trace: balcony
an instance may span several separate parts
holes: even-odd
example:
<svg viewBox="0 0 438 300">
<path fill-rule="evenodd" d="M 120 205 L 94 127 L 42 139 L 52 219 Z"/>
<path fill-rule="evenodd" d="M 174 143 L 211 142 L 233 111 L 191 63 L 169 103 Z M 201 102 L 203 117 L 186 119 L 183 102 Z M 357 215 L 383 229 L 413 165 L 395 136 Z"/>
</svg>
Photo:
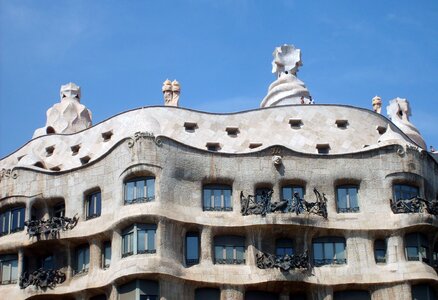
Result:
<svg viewBox="0 0 438 300">
<path fill-rule="evenodd" d="M 266 253 L 261 252 L 261 254 L 256 254 L 256 263 L 258 268 L 263 269 L 275 268 L 279 269 L 284 272 L 286 272 L 297 269 L 309 269 L 310 266 L 307 251 L 306 251 L 301 254 L 297 254 L 289 255 L 287 254 L 283 256 L 277 256 L 272 254 Z"/>
<path fill-rule="evenodd" d="M 64 217 L 52 217 L 46 220 L 42 219 L 36 220 L 29 220 L 24 223 L 27 228 L 27 232 L 30 237 L 40 237 L 43 233 L 46 237 L 49 236 L 55 238 L 59 237 L 59 232 L 73 229 L 76 226 L 79 219 L 76 215 L 72 218 Z"/>
<path fill-rule="evenodd" d="M 38 289 L 45 290 L 48 288 L 52 289 L 56 287 L 57 284 L 62 284 L 66 279 L 66 274 L 58 270 L 52 270 L 54 269 L 46 270 L 41 268 L 31 273 L 24 272 L 20 277 L 19 281 L 19 285 L 21 289 L 25 289 L 27 287 L 31 285 L 35 286 Z"/>
<path fill-rule="evenodd" d="M 414 197 L 410 199 L 399 199 L 395 201 L 390 198 L 390 205 L 392 210 L 394 214 L 407 213 L 424 213 L 426 212 L 432 215 L 438 216 L 438 200 L 426 200 L 422 198 L 418 197 Z"/>
</svg>

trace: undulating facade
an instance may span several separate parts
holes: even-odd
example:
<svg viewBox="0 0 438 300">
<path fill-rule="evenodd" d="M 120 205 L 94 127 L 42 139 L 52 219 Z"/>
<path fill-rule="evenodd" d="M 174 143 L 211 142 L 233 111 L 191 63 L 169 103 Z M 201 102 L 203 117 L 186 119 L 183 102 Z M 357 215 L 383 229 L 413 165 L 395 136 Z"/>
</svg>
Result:
<svg viewBox="0 0 438 300">
<path fill-rule="evenodd" d="M 300 50 L 285 45 L 274 50 L 273 70 L 276 78 L 258 109 L 230 114 L 206 113 L 179 107 L 180 86 L 177 81 L 166 81 L 163 86 L 165 106 L 144 107 L 121 113 L 92 127 L 90 111 L 81 104 L 80 88 L 71 83 L 61 87 L 60 101 L 47 111 L 47 125 L 35 131 L 34 138 L 15 152 L 0 160 L 0 299 L 118 299 L 122 300 L 189 299 L 239 299 L 320 300 L 370 299 L 437 300 L 438 277 L 438 154 L 428 152 L 419 132 L 409 121 L 410 112 L 407 101 L 396 97 L 388 107 L 389 119 L 380 114 L 381 98 L 373 98 L 374 110 L 349 106 L 315 104 L 306 87 L 295 75 L 300 63 Z"/>
</svg>

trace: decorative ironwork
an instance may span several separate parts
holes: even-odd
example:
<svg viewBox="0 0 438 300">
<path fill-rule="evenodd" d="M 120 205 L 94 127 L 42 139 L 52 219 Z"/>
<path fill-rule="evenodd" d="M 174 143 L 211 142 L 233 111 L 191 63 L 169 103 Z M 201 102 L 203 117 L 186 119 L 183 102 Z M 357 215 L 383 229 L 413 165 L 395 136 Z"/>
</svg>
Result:
<svg viewBox="0 0 438 300">
<path fill-rule="evenodd" d="M 243 191 L 240 195 L 241 205 L 241 212 L 243 216 L 254 214 L 258 214 L 264 216 L 268 213 L 279 212 L 294 212 L 298 215 L 303 212 L 316 214 L 326 218 L 328 217 L 327 210 L 327 200 L 324 193 L 321 195 L 315 187 L 314 191 L 316 198 L 316 202 L 308 202 L 300 197 L 298 193 L 294 193 L 292 199 L 284 200 L 277 202 L 271 202 L 271 199 L 273 192 L 272 190 L 259 192 L 256 196 L 252 195 L 244 196 Z"/>
<path fill-rule="evenodd" d="M 418 197 L 414 197 L 410 199 L 400 199 L 395 201 L 390 198 L 390 203 L 392 211 L 396 214 L 403 213 L 422 213 L 427 212 L 433 215 L 438 215 L 438 200 L 426 200 L 422 198 Z"/>
<path fill-rule="evenodd" d="M 44 290 L 48 288 L 52 289 L 56 287 L 57 284 L 62 284 L 66 279 L 66 274 L 58 270 L 45 270 L 41 268 L 37 270 L 29 274 L 29 273 L 25 272 L 20 276 L 19 283 L 20 288 L 23 289 L 31 285 L 33 285 L 37 288 Z"/>
<path fill-rule="evenodd" d="M 305 253 L 299 254 L 289 255 L 287 254 L 283 256 L 277 256 L 272 254 L 266 253 L 261 252 L 261 254 L 256 254 L 256 263 L 258 268 L 262 269 L 277 268 L 284 272 L 287 272 L 291 270 L 300 269 L 309 269 L 310 267 L 308 255 L 307 250 L 303 252 Z"/>
<path fill-rule="evenodd" d="M 153 132 L 135 132 L 133 137 L 130 137 L 128 143 L 128 147 L 131 148 L 132 148 L 137 141 L 141 139 L 152 139 L 155 143 L 156 145 L 161 146 L 162 144 L 162 142 L 160 138 L 156 137 L 155 136 Z"/>
<path fill-rule="evenodd" d="M 203 210 L 206 211 L 231 211 L 234 209 L 231 207 L 203 207 Z"/>
<path fill-rule="evenodd" d="M 338 264 L 338 265 L 342 264 L 346 264 L 347 262 L 347 260 L 345 259 L 331 259 L 327 258 L 329 259 L 314 259 L 314 265 L 318 267 L 321 266 L 325 265 Z"/>
<path fill-rule="evenodd" d="M 348 207 L 346 208 L 339 208 L 337 209 L 338 213 L 352 213 L 359 212 L 359 207 Z"/>
<path fill-rule="evenodd" d="M 77 225 L 79 219 L 76 215 L 72 218 L 64 217 L 52 217 L 47 220 L 39 219 L 41 220 L 29 220 L 24 223 L 27 228 L 27 232 L 31 238 L 32 237 L 36 236 L 38 237 L 42 234 L 46 235 L 50 235 L 54 238 L 58 237 L 60 231 L 64 231 L 72 229 Z"/>
<path fill-rule="evenodd" d="M 125 200 L 125 205 L 135 204 L 140 203 L 144 203 L 153 201 L 155 198 L 155 196 L 150 196 L 152 197 L 141 197 L 130 200 Z"/>
<path fill-rule="evenodd" d="M 245 259 L 217 259 L 219 258 L 215 259 L 215 263 L 218 264 L 243 264 L 245 263 Z"/>
</svg>

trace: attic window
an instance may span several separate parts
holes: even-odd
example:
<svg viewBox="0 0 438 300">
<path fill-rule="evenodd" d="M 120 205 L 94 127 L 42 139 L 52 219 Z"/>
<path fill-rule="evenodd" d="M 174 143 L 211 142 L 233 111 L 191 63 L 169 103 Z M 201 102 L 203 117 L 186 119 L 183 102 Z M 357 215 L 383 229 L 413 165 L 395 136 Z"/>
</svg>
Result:
<svg viewBox="0 0 438 300">
<path fill-rule="evenodd" d="M 198 127 L 197 123 L 195 122 L 185 122 L 183 126 L 184 126 L 186 131 L 189 132 L 194 132 Z"/>
<path fill-rule="evenodd" d="M 45 168 L 42 162 L 37 162 L 33 165 L 36 167 L 40 168 L 45 169 Z"/>
<path fill-rule="evenodd" d="M 59 166 L 56 166 L 49 169 L 52 171 L 60 171 L 60 167 Z"/>
<path fill-rule="evenodd" d="M 46 133 L 48 134 L 52 134 L 56 133 L 53 127 L 49 126 L 46 128 Z"/>
<path fill-rule="evenodd" d="M 82 165 L 83 165 L 89 162 L 91 158 L 89 157 L 91 156 L 85 156 L 81 158 L 80 157 L 80 161 Z"/>
<path fill-rule="evenodd" d="M 328 154 L 330 149 L 330 145 L 327 143 L 325 144 L 317 144 L 316 147 L 319 154 Z"/>
<path fill-rule="evenodd" d="M 19 161 L 26 155 L 22 155 L 22 156 L 17 157 L 17 161 Z"/>
<path fill-rule="evenodd" d="M 289 118 L 289 124 L 291 125 L 291 129 L 292 128 L 298 129 L 302 127 L 303 123 L 301 119 L 295 118 L 291 118 L 290 120 Z"/>
<path fill-rule="evenodd" d="M 55 147 L 54 146 L 50 146 L 45 148 L 46 152 L 46 157 L 48 157 L 52 156 L 55 149 Z"/>
<path fill-rule="evenodd" d="M 71 147 L 72 154 L 73 156 L 78 154 L 78 153 L 80 149 L 80 145 L 78 144 L 79 145 L 75 145 Z"/>
<path fill-rule="evenodd" d="M 336 124 L 338 128 L 342 129 L 346 129 L 348 125 L 348 120 L 341 119 L 337 119 L 339 120 L 336 120 L 335 124 Z"/>
<path fill-rule="evenodd" d="M 239 132 L 239 128 L 237 127 L 226 127 L 226 129 L 225 129 L 227 132 L 229 136 L 235 137 L 237 136 Z"/>
<path fill-rule="evenodd" d="M 206 143 L 207 150 L 210 151 L 216 151 L 220 150 L 220 144 L 216 142 L 210 142 Z"/>
<path fill-rule="evenodd" d="M 250 143 L 249 146 L 250 150 L 251 149 L 257 148 L 263 145 L 262 143 Z"/>
<path fill-rule="evenodd" d="M 113 134 L 113 132 L 112 131 L 109 131 L 102 133 L 103 142 L 106 142 L 110 140 Z"/>
<path fill-rule="evenodd" d="M 386 127 L 382 126 L 376 126 L 376 129 L 380 135 L 383 135 L 386 131 L 387 130 Z"/>
</svg>

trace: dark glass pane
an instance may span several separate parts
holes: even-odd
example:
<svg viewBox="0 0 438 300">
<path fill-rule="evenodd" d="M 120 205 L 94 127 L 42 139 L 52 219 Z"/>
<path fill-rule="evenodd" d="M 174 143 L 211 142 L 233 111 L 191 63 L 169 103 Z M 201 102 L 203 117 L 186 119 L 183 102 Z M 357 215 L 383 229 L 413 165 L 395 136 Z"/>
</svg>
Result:
<svg viewBox="0 0 438 300">
<path fill-rule="evenodd" d="M 211 288 L 200 288 L 195 290 L 195 300 L 220 300 L 220 291 L 219 289 Z"/>
<path fill-rule="evenodd" d="M 148 237 L 147 235 L 148 241 L 148 249 L 146 250 L 153 250 L 157 249 L 155 247 L 155 233 L 156 231 L 151 229 L 147 231 Z"/>
<path fill-rule="evenodd" d="M 187 252 L 186 256 L 187 260 L 195 260 L 199 259 L 199 247 L 198 236 L 187 236 L 186 243 L 187 248 Z"/>
</svg>

